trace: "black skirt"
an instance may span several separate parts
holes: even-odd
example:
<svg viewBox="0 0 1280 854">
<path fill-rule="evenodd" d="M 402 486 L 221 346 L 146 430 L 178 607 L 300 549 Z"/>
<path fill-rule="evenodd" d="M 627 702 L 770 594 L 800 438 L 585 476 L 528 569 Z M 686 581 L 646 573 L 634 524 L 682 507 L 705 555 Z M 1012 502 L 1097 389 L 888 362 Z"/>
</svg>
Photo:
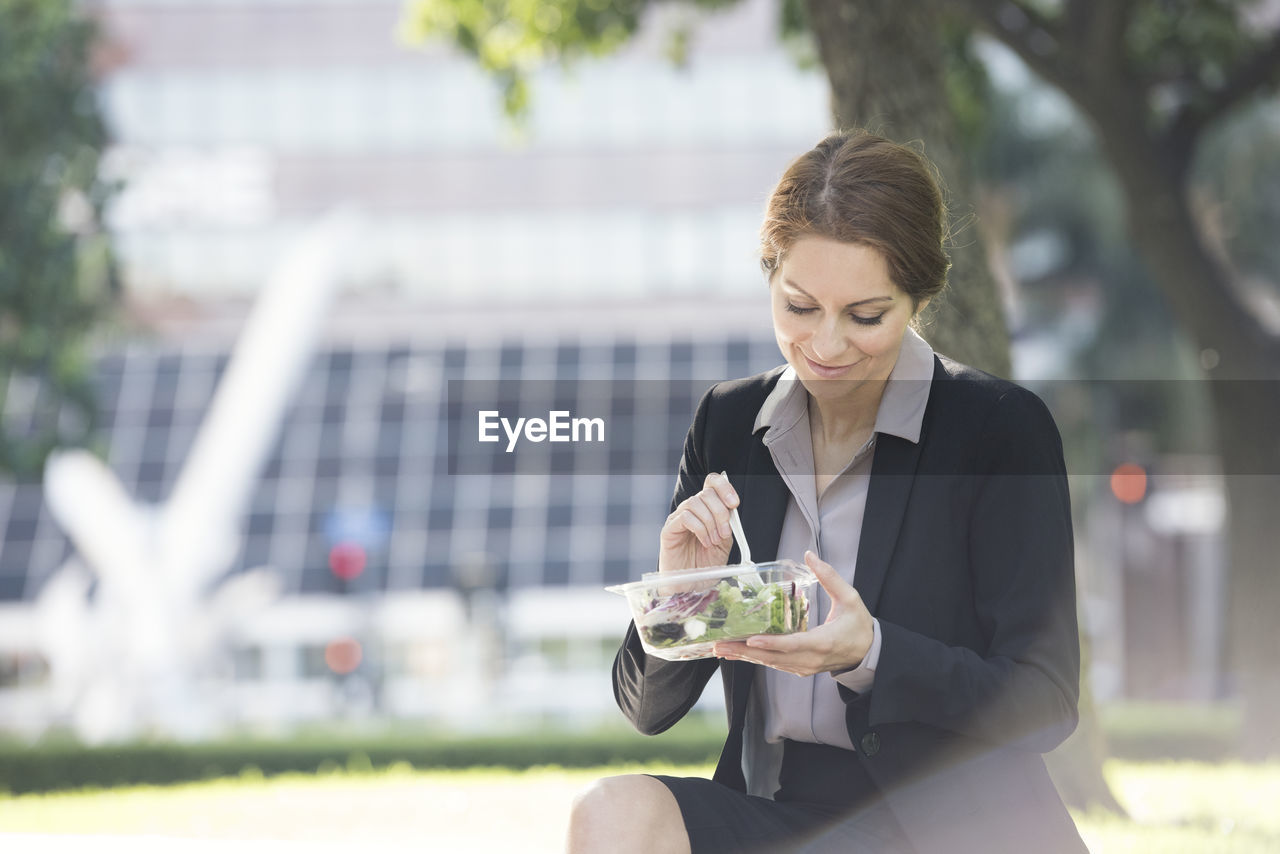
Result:
<svg viewBox="0 0 1280 854">
<path fill-rule="evenodd" d="M 772 854 L 776 852 L 805 852 L 809 854 L 910 854 L 911 850 L 900 827 L 852 751 L 825 745 L 786 741 L 778 789 L 773 800 L 743 793 L 708 779 L 652 775 L 667 786 L 679 804 L 693 854 Z"/>
</svg>

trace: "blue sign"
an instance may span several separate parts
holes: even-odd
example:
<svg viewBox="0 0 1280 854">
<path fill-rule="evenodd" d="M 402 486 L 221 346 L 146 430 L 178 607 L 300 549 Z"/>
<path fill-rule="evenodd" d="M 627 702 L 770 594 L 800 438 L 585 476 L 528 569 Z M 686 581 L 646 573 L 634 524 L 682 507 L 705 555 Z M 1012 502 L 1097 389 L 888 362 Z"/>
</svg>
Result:
<svg viewBox="0 0 1280 854">
<path fill-rule="evenodd" d="M 325 525 L 325 534 L 332 545 L 343 542 L 359 544 L 367 550 L 384 546 L 390 534 L 390 523 L 388 513 L 380 508 L 371 505 L 361 506 L 335 507 L 328 515 Z"/>
</svg>

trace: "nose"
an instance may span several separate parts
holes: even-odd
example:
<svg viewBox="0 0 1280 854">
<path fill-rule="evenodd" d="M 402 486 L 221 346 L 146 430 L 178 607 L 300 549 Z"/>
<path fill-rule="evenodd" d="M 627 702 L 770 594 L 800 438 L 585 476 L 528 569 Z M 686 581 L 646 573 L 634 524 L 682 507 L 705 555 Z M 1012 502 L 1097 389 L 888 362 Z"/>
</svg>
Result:
<svg viewBox="0 0 1280 854">
<path fill-rule="evenodd" d="M 817 359 L 829 365 L 839 364 L 835 359 L 843 354 L 847 348 L 847 342 L 838 327 L 838 319 L 833 318 L 823 321 L 815 331 L 810 341 L 810 348 Z"/>
</svg>

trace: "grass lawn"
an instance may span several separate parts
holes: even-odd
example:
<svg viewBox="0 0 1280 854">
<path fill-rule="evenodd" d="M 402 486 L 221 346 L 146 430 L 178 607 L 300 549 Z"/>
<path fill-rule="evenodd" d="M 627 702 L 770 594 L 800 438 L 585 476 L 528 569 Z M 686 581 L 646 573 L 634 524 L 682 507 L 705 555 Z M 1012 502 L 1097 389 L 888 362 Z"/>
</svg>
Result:
<svg viewBox="0 0 1280 854">
<path fill-rule="evenodd" d="M 205 783 L 0 797 L 0 849 L 15 850 L 15 839 L 36 851 L 36 842 L 3 834 L 75 834 L 177 837 L 204 840 L 286 840 L 283 850 L 378 851 L 554 852 L 561 850 L 567 810 L 574 793 L 598 776 L 637 770 L 710 775 L 706 766 L 673 768 L 648 765 L 585 769 L 536 768 L 524 772 L 498 769 L 422 772 L 405 767 L 367 773 L 292 774 L 266 779 L 255 773 Z M 1124 852 L 1263 854 L 1280 850 L 1280 764 L 1111 762 L 1106 773 L 1135 820 L 1123 821 L 1101 814 L 1077 815 L 1081 831 L 1093 854 Z"/>
</svg>

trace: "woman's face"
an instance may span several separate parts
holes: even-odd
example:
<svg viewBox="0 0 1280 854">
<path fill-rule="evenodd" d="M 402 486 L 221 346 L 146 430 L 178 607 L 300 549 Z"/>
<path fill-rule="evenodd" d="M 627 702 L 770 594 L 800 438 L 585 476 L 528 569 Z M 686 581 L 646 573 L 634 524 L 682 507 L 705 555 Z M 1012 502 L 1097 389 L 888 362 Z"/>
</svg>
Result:
<svg viewBox="0 0 1280 854">
<path fill-rule="evenodd" d="M 838 399 L 853 394 L 866 384 L 887 379 L 898 357 L 903 337 L 915 310 L 910 297 L 891 281 L 886 261 L 879 251 L 863 244 L 845 243 L 820 236 L 801 237 L 784 256 L 770 283 L 774 330 L 781 352 L 811 395 L 820 400 Z"/>
</svg>

